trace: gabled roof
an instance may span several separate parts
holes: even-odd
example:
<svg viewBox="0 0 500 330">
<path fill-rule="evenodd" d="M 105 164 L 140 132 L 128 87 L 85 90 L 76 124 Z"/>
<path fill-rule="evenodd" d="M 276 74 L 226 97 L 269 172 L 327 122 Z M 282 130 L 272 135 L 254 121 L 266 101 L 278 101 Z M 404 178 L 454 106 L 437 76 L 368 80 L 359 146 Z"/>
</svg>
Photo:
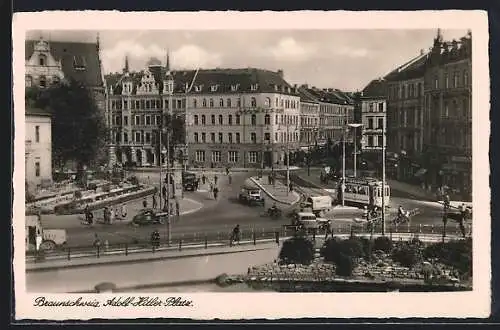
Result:
<svg viewBox="0 0 500 330">
<path fill-rule="evenodd" d="M 88 87 L 103 87 L 104 82 L 102 78 L 98 47 L 97 43 L 69 42 L 49 41 L 50 53 L 56 61 L 61 61 L 62 66 L 62 70 L 66 78 L 72 78 L 84 84 Z M 33 55 L 35 43 L 39 40 L 25 40 L 25 60 L 27 60 Z M 75 65 L 84 65 L 84 69 L 82 70 L 75 68 Z"/>
<path fill-rule="evenodd" d="M 386 80 L 382 78 L 383 79 L 375 79 L 370 82 L 362 91 L 362 95 L 359 96 L 365 98 L 368 97 L 386 97 L 387 93 L 387 82 Z"/>
<path fill-rule="evenodd" d="M 325 89 L 319 89 L 312 87 L 314 88 L 309 88 L 305 89 L 308 93 L 314 97 L 318 102 L 322 102 L 343 105 L 350 105 L 354 104 L 354 100 L 349 96 L 345 93 L 337 89 L 331 89 L 333 88 Z"/>
<path fill-rule="evenodd" d="M 318 99 L 313 96 L 312 94 L 307 91 L 307 89 L 301 87 L 301 88 L 298 89 L 301 103 L 302 102 L 315 103 L 319 103 Z"/>
<path fill-rule="evenodd" d="M 172 71 L 171 74 L 174 80 L 174 92 L 181 93 L 186 92 L 186 86 L 193 86 L 189 93 L 211 94 L 230 93 L 245 93 L 249 92 L 256 93 L 277 93 L 294 95 L 298 95 L 293 87 L 282 78 L 278 72 L 261 69 L 252 68 L 230 69 L 217 69 L 184 70 Z M 167 73 L 165 67 L 153 66 L 148 69 L 153 73 L 156 82 L 161 90 L 163 89 L 163 82 Z M 119 94 L 122 88 L 118 85 L 123 74 L 118 74 L 114 74 L 106 75 L 106 82 L 108 86 L 114 86 L 114 90 L 115 94 Z M 143 72 L 129 73 L 135 77 L 135 86 L 139 84 L 142 76 Z M 210 89 L 213 86 L 218 86 L 215 90 Z M 253 86 L 257 88 L 254 90 L 250 89 Z M 236 90 L 232 89 L 237 86 Z"/>
<path fill-rule="evenodd" d="M 47 110 L 39 108 L 35 108 L 30 106 L 26 106 L 25 109 L 25 115 L 28 116 L 45 116 L 50 117 L 52 116 Z"/>
<path fill-rule="evenodd" d="M 423 53 L 400 66 L 386 75 L 384 79 L 391 81 L 406 80 L 418 78 L 424 76 L 426 64 L 429 57 L 429 53 Z"/>
</svg>

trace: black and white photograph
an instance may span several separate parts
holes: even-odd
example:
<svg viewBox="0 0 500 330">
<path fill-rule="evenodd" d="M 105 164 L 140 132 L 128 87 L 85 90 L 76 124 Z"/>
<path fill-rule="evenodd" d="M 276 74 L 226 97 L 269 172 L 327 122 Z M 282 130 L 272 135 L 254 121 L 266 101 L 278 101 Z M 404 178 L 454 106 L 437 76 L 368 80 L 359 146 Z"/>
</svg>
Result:
<svg viewBox="0 0 500 330">
<path fill-rule="evenodd" d="M 16 290 L 27 306 L 21 314 L 35 318 L 73 319 L 154 317 L 221 318 L 372 316 L 486 316 L 489 312 L 489 133 L 488 35 L 486 14 L 465 11 L 449 13 L 412 13 L 328 12 L 283 12 L 276 16 L 256 13 L 147 13 L 64 12 L 31 13 L 14 20 L 15 163 L 14 184 L 14 271 Z M 211 313 L 214 304 L 221 305 L 219 312 Z"/>
</svg>

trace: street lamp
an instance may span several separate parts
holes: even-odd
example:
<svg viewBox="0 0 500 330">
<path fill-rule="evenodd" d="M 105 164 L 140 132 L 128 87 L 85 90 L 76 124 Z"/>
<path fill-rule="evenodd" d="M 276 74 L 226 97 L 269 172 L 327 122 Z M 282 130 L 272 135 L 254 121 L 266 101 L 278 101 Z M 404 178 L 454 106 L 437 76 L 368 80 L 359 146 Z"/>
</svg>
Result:
<svg viewBox="0 0 500 330">
<path fill-rule="evenodd" d="M 386 155 L 386 124 L 384 119 L 382 137 L 383 135 L 382 156 L 382 167 L 383 165 L 382 172 L 382 209 L 381 213 L 382 217 L 382 235 L 385 236 L 385 230 L 386 232 L 385 223 L 385 187 L 386 173 L 385 169 Z"/>
<path fill-rule="evenodd" d="M 352 124 L 348 124 L 348 127 L 354 128 L 354 177 L 357 177 L 357 147 L 356 138 L 357 128 L 363 126 L 363 124 L 357 123 L 359 124 L 354 123 Z"/>
</svg>

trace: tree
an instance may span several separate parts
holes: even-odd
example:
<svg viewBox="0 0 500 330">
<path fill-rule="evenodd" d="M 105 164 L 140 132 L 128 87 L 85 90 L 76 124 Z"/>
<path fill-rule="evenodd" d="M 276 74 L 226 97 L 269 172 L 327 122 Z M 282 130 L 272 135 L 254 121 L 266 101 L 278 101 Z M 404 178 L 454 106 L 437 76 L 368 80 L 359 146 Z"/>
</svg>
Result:
<svg viewBox="0 0 500 330">
<path fill-rule="evenodd" d="M 32 106 L 48 110 L 52 115 L 52 148 L 54 161 L 63 167 L 68 161 L 76 161 L 78 175 L 80 179 L 84 165 L 90 165 L 96 158 L 100 150 L 105 147 L 108 135 L 105 120 L 88 88 L 78 81 L 72 79 L 67 83 L 58 84 L 42 90 L 35 87 L 27 90 L 26 95 L 27 100 Z"/>
<path fill-rule="evenodd" d="M 279 259 L 285 264 L 309 264 L 312 262 L 314 254 L 314 248 L 313 244 L 310 240 L 305 237 L 300 236 L 296 236 L 284 241 L 281 251 L 280 250 Z"/>
<path fill-rule="evenodd" d="M 181 116 L 165 114 L 162 123 L 154 134 L 154 143 L 157 154 L 160 154 L 162 149 L 167 147 L 167 139 L 169 139 L 169 151 L 170 161 L 176 158 L 175 150 L 175 146 L 181 144 L 185 144 L 185 121 Z M 159 136 L 162 129 L 163 129 L 161 141 L 161 147 L 159 142 L 160 140 Z M 158 157 L 158 165 L 159 163 L 160 156 Z"/>
</svg>

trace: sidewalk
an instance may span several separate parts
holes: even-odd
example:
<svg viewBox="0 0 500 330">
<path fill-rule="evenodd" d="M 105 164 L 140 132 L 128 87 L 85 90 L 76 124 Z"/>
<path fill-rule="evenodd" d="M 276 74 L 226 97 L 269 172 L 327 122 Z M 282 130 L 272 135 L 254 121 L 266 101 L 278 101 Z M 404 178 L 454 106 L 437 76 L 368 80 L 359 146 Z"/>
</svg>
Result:
<svg viewBox="0 0 500 330">
<path fill-rule="evenodd" d="M 279 180 L 276 180 L 275 184 L 268 184 L 267 176 L 263 176 L 260 180 L 258 177 L 251 177 L 251 179 L 259 188 L 263 190 L 265 194 L 269 196 L 273 200 L 279 203 L 289 205 L 293 205 L 299 201 L 301 196 L 295 191 L 288 192 L 288 187 Z"/>
<path fill-rule="evenodd" d="M 388 179 L 387 182 L 391 188 L 393 190 L 402 191 L 421 199 L 429 201 L 436 201 L 437 199 L 436 194 L 430 191 L 428 191 L 424 189 L 419 186 L 406 183 L 394 180 L 393 180 Z"/>
</svg>

